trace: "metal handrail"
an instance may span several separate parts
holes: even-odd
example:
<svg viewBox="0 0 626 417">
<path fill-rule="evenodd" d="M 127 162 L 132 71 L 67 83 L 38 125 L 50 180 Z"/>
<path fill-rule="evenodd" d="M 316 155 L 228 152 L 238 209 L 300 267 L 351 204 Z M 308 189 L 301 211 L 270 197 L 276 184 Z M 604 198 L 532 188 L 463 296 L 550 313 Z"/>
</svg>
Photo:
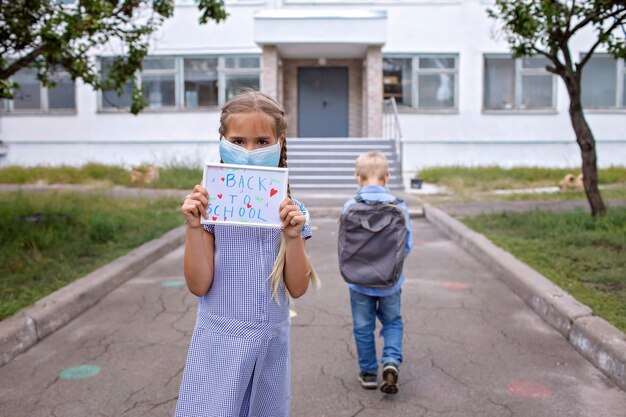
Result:
<svg viewBox="0 0 626 417">
<path fill-rule="evenodd" d="M 383 133 L 386 138 L 394 139 L 398 161 L 402 166 L 402 133 L 398 113 L 397 105 L 394 97 L 383 100 Z"/>
</svg>

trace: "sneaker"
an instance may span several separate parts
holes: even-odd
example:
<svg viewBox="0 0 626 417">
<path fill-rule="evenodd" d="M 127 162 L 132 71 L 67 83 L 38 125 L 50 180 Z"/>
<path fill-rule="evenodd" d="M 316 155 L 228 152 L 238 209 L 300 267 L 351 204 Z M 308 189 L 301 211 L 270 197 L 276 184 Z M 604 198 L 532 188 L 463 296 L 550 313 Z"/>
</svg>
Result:
<svg viewBox="0 0 626 417">
<path fill-rule="evenodd" d="M 384 393 L 389 394 L 394 394 L 398 393 L 399 389 L 398 382 L 398 375 L 399 371 L 397 365 L 393 363 L 387 363 L 383 365 L 382 377 L 383 381 L 379 389 Z"/>
<path fill-rule="evenodd" d="M 358 377 L 358 379 L 362 387 L 366 389 L 376 389 L 377 387 L 377 375 L 376 373 L 366 372 L 361 372 Z"/>
</svg>

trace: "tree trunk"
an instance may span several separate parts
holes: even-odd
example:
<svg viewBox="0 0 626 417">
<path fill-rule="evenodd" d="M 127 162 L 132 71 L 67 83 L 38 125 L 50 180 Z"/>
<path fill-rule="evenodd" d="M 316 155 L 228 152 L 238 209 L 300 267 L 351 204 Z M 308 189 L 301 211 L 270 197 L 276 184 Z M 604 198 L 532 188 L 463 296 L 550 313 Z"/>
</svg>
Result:
<svg viewBox="0 0 626 417">
<path fill-rule="evenodd" d="M 567 87 L 570 100 L 569 112 L 576 139 L 581 151 L 583 181 L 586 195 L 593 216 L 600 216 L 606 214 L 606 209 L 598 187 L 597 161 L 594 136 L 584 116 L 581 99 L 580 78 L 580 71 L 578 74 L 564 75 L 563 78 Z"/>
</svg>

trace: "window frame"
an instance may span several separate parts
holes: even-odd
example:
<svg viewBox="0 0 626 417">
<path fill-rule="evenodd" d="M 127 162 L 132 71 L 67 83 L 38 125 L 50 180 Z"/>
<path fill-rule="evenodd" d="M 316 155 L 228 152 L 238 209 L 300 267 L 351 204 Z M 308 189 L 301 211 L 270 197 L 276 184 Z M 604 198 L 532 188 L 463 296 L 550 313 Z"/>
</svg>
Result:
<svg viewBox="0 0 626 417">
<path fill-rule="evenodd" d="M 174 105 L 162 105 L 159 107 L 150 107 L 149 104 L 145 107 L 144 111 L 151 110 L 149 111 L 166 112 L 174 111 L 178 110 L 180 103 L 181 96 L 180 83 L 180 79 L 183 75 L 180 71 L 180 60 L 178 56 L 164 55 L 153 55 L 144 57 L 144 61 L 149 60 L 153 60 L 151 61 L 173 59 L 173 68 L 148 69 L 144 69 L 136 75 L 138 82 L 142 85 L 144 80 L 143 77 L 144 74 L 152 76 L 171 76 L 173 73 L 174 79 Z"/>
<path fill-rule="evenodd" d="M 523 68 L 523 58 L 535 58 L 540 56 L 513 58 L 511 54 L 505 53 L 483 53 L 482 62 L 482 98 L 481 109 L 483 114 L 553 114 L 558 113 L 557 101 L 558 93 L 558 81 L 556 75 L 547 71 L 545 68 Z M 487 59 L 508 59 L 514 61 L 514 108 L 510 109 L 492 109 L 485 106 L 486 102 L 485 91 L 487 84 Z M 549 108 L 521 108 L 522 95 L 522 78 L 526 75 L 547 75 L 551 76 L 552 84 L 552 102 Z"/>
<path fill-rule="evenodd" d="M 406 59 L 410 60 L 411 70 L 411 105 L 398 104 L 398 108 L 399 112 L 433 114 L 431 113 L 442 114 L 459 114 L 459 93 L 460 53 L 431 53 L 387 54 L 383 53 L 383 58 L 396 59 Z M 453 106 L 449 107 L 419 107 L 419 75 L 433 75 L 442 73 L 452 74 L 454 81 L 454 89 Z M 448 69 L 419 69 L 419 62 L 422 58 L 426 59 L 441 58 L 450 58 L 454 60 L 454 68 Z"/>
<path fill-rule="evenodd" d="M 179 103 L 182 111 L 204 111 L 218 108 L 220 105 L 220 86 L 222 82 L 220 79 L 220 56 L 214 55 L 208 55 L 196 56 L 184 55 L 179 61 L 179 74 L 180 74 L 178 87 L 181 95 Z M 217 58 L 217 64 L 216 68 L 217 74 L 217 87 L 218 91 L 217 98 L 217 104 L 213 106 L 208 106 L 186 107 L 185 104 L 185 60 L 190 59 L 195 59 L 199 60 L 204 59 L 214 59 Z"/>
<path fill-rule="evenodd" d="M 77 92 L 76 85 L 76 80 L 72 80 L 74 100 L 74 108 L 64 108 L 60 109 L 56 108 L 50 108 L 48 91 L 50 88 L 43 85 L 41 81 L 36 78 L 35 79 L 39 85 L 40 97 L 39 109 L 15 109 L 13 99 L 2 99 L 0 106 L 0 114 L 7 116 L 8 115 L 73 115 L 77 114 L 78 110 Z M 12 82 L 14 76 L 10 76 L 7 81 Z M 62 69 L 63 72 L 67 73 L 66 69 Z"/>
<path fill-rule="evenodd" d="M 218 106 L 222 106 L 226 101 L 226 79 L 228 75 L 247 75 L 258 74 L 259 78 L 259 86 L 260 86 L 262 74 L 262 59 L 261 55 L 256 56 L 250 55 L 245 55 L 233 54 L 231 55 L 222 55 L 218 61 Z M 257 57 L 259 60 L 259 65 L 257 69 L 251 68 L 243 68 L 239 67 L 239 63 L 237 60 L 237 66 L 233 68 L 226 68 L 226 58 L 243 58 L 241 57 L 248 58 Z"/>
<path fill-rule="evenodd" d="M 243 74 L 258 75 L 260 84 L 262 71 L 261 54 L 251 53 L 245 53 L 243 54 L 200 54 L 196 55 L 192 54 L 176 55 L 148 55 L 146 59 L 172 58 L 176 61 L 174 62 L 175 80 L 175 105 L 171 106 L 155 108 L 146 107 L 142 112 L 147 113 L 188 112 L 206 112 L 215 111 L 225 104 L 226 92 L 226 76 L 230 74 Z M 184 100 L 185 87 L 184 68 L 184 63 L 185 59 L 211 59 L 217 58 L 217 69 L 218 103 L 214 106 L 210 106 L 186 107 Z M 226 58 L 258 58 L 259 62 L 259 68 L 226 68 Z M 98 91 L 98 113 L 113 113 L 128 112 L 129 107 L 119 108 L 104 108 L 102 105 L 102 99 L 103 91 Z M 100 56 L 98 59 L 98 65 L 99 73 L 102 73 L 102 60 L 108 58 L 114 58 L 111 56 Z M 142 71 L 138 71 L 135 75 L 135 79 L 140 85 L 142 82 Z M 160 72 L 171 74 L 171 69 L 166 70 L 149 70 L 152 74 L 156 74 Z"/>
<path fill-rule="evenodd" d="M 130 107 L 103 107 L 103 97 L 105 92 L 101 90 L 97 90 L 97 113 L 126 113 L 130 111 Z M 96 58 L 97 62 L 98 75 L 101 75 L 103 71 L 103 61 L 106 59 L 112 59 L 116 56 L 99 56 Z M 139 70 L 134 75 L 134 81 L 141 83 L 141 79 L 139 77 Z M 109 91 L 114 91 L 112 90 L 106 90 Z M 132 101 L 132 95 L 131 98 Z"/>
<path fill-rule="evenodd" d="M 616 74 L 615 85 L 616 91 L 614 99 L 615 106 L 603 107 L 586 107 L 582 101 L 582 94 L 581 97 L 581 104 L 585 112 L 594 113 L 626 113 L 626 96 L 624 83 L 626 83 L 625 79 L 626 77 L 626 59 L 621 58 L 617 58 L 606 52 L 597 52 L 599 53 L 594 53 L 586 65 L 595 57 L 602 58 L 613 58 L 616 66 Z M 581 59 L 586 53 L 582 52 L 578 55 Z M 582 79 L 581 81 L 581 88 L 582 86 Z"/>
</svg>

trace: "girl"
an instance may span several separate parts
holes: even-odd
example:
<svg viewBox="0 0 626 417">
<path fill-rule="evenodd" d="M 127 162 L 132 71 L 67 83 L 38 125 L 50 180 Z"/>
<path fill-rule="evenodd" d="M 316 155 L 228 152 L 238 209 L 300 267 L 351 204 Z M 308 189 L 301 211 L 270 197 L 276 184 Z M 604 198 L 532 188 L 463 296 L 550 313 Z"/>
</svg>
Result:
<svg viewBox="0 0 626 417">
<path fill-rule="evenodd" d="M 176 408 L 176 417 L 287 417 L 290 411 L 290 332 L 289 297 L 298 298 L 306 292 L 310 281 L 317 282 L 317 278 L 309 263 L 304 241 L 312 236 L 306 208 L 299 202 L 287 197 L 279 206 L 282 229 L 226 225 L 202 225 L 200 216 L 207 216 L 209 191 L 197 184 L 183 203 L 182 210 L 187 225 L 184 260 L 184 275 L 189 290 L 199 298 L 197 319 L 190 345 Z M 286 167 L 286 114 L 272 98 L 257 91 L 249 91 L 233 98 L 223 107 L 220 120 L 220 155 L 223 163 Z"/>
</svg>

